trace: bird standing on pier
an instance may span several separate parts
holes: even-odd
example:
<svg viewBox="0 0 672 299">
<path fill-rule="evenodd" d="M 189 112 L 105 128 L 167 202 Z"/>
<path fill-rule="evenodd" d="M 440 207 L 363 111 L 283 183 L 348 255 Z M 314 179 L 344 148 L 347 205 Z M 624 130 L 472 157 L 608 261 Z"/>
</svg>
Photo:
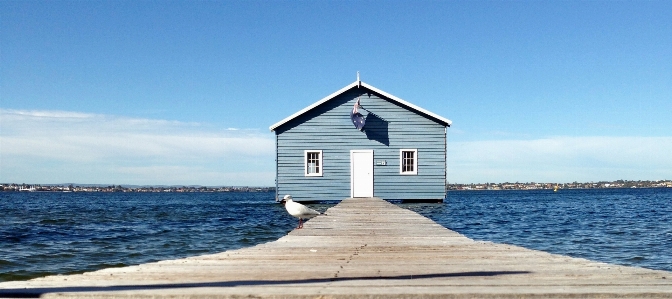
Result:
<svg viewBox="0 0 672 299">
<path fill-rule="evenodd" d="M 312 218 L 321 214 L 321 213 L 306 206 L 297 202 L 294 202 L 291 195 L 285 195 L 282 201 L 281 201 L 284 205 L 288 213 L 293 216 L 299 219 L 299 224 L 297 229 L 301 229 L 303 226 L 303 219 L 308 219 Z"/>
</svg>

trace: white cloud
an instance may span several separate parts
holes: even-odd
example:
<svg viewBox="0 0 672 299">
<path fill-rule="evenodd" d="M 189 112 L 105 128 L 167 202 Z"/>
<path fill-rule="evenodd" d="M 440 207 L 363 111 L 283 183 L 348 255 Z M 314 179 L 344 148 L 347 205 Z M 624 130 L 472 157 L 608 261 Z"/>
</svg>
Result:
<svg viewBox="0 0 672 299">
<path fill-rule="evenodd" d="M 172 121 L 132 118 L 62 111 L 32 111 L 0 110 L 0 124 L 2 128 L 0 134 L 0 182 L 60 183 L 65 181 L 84 183 L 111 183 L 109 179 L 118 183 L 135 184 L 141 181 L 146 184 L 257 185 L 273 185 L 273 177 L 267 174 L 273 170 L 274 142 L 272 135 L 263 134 L 256 130 L 226 129 L 219 130 L 203 124 Z M 60 170 L 56 176 L 54 170 Z"/>
<path fill-rule="evenodd" d="M 178 184 L 272 186 L 274 181 L 274 139 L 272 134 L 255 130 L 225 128 L 220 129 L 199 123 L 188 123 L 165 120 L 144 119 L 61 111 L 21 111 L 0 109 L 0 182 L 39 183 L 166 184 Z M 555 182 L 590 181 L 625 179 L 672 179 L 672 137 L 572 137 L 563 136 L 532 140 L 500 140 L 457 142 L 448 140 L 448 181 L 465 183 L 518 181 Z"/>
<path fill-rule="evenodd" d="M 82 113 L 78 112 L 64 111 L 55 111 L 15 110 L 0 110 L 1 113 L 9 117 L 13 116 L 18 118 L 22 117 L 31 118 L 49 118 L 72 119 L 84 119 L 91 118 L 102 115 L 99 115 Z"/>
<path fill-rule="evenodd" d="M 568 137 L 564 136 L 532 140 L 508 140 L 486 141 L 456 142 L 448 143 L 448 181 L 465 183 L 478 182 L 513 182 L 517 181 L 554 182 L 590 181 L 625 179 L 644 180 L 668 179 L 672 178 L 672 137 Z"/>
</svg>

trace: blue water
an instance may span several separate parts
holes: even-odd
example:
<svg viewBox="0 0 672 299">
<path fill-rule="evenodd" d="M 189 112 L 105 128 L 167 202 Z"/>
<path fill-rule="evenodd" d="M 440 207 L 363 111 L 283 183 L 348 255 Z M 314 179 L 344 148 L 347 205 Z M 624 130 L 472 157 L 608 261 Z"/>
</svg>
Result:
<svg viewBox="0 0 672 299">
<path fill-rule="evenodd" d="M 19 280 L 54 274 L 68 274 L 218 252 L 245 247 L 274 240 L 291 231 L 297 224 L 295 219 L 286 214 L 282 205 L 274 203 L 274 193 L 5 193 L 0 193 L 0 281 Z M 519 191 L 470 191 L 450 192 L 444 204 L 398 204 L 428 217 L 447 227 L 474 239 L 513 244 L 540 250 L 612 263 L 672 271 L 672 189 L 609 189 L 603 190 Z M 311 205 L 322 212 L 335 203 Z"/>
<path fill-rule="evenodd" d="M 26 279 L 52 274 L 78 273 L 109 267 L 115 267 L 217 252 L 249 246 L 274 240 L 286 234 L 295 225 L 294 220 L 287 216 L 282 205 L 274 204 L 274 194 L 270 193 L 69 193 L 36 192 L 32 193 L 0 193 L 0 281 Z"/>
<path fill-rule="evenodd" d="M 444 204 L 402 204 L 401 206 L 417 212 L 452 230 L 459 232 L 473 239 L 512 244 L 553 253 L 623 265 L 672 271 L 672 189 L 616 189 L 562 190 L 555 192 L 547 190 L 533 191 L 466 191 L 450 192 Z"/>
</svg>

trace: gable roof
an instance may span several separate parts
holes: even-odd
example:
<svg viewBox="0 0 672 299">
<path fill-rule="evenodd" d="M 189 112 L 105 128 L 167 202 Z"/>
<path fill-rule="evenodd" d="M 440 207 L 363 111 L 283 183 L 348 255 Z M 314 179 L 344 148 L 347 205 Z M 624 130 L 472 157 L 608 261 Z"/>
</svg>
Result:
<svg viewBox="0 0 672 299">
<path fill-rule="evenodd" d="M 402 99 L 376 88 L 361 81 L 358 80 L 331 94 L 307 107 L 272 125 L 269 129 L 272 131 L 284 124 L 301 115 L 326 102 L 351 89 L 358 86 L 364 87 L 389 99 L 403 106 L 417 111 L 422 114 L 439 122 L 446 126 L 451 126 L 452 121 L 415 105 L 405 101 Z"/>
</svg>

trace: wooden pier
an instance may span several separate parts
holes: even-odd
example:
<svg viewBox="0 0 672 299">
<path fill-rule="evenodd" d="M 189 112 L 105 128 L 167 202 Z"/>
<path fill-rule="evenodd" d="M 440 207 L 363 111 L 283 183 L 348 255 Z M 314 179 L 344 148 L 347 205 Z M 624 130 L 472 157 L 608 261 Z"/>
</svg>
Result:
<svg viewBox="0 0 672 299">
<path fill-rule="evenodd" d="M 0 283 L 0 297 L 87 298 L 381 298 L 648 298 L 672 298 L 672 272 L 620 266 L 526 249 L 511 245 L 471 240 L 422 216 L 376 198 L 345 199 L 327 211 L 327 215 L 317 217 L 307 222 L 303 229 L 293 231 L 276 241 L 247 248 L 214 254 L 64 276 L 51 276 L 32 280 Z"/>
</svg>

